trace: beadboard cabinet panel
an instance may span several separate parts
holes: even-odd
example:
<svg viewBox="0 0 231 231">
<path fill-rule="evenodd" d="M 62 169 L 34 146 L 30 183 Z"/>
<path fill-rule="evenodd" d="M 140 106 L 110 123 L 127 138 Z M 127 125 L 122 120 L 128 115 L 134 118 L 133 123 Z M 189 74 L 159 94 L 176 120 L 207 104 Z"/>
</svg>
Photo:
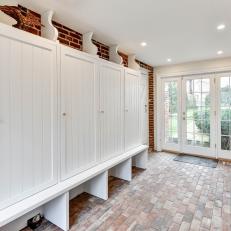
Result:
<svg viewBox="0 0 231 231">
<path fill-rule="evenodd" d="M 0 180 L 1 184 L 0 197 L 0 208 L 5 207 L 46 188 L 57 182 L 57 97 L 56 58 L 56 45 L 44 42 L 42 39 L 34 39 L 34 36 L 28 35 L 25 36 L 21 31 L 16 34 L 10 34 L 8 38 L 0 33 L 0 151 Z"/>
<path fill-rule="evenodd" d="M 141 109 L 145 99 L 146 88 L 141 84 L 139 72 L 102 60 L 97 57 L 50 41 L 10 27 L 0 25 L 0 210 L 56 184 L 58 186 L 68 179 L 106 160 L 114 161 L 114 158 L 142 144 L 142 134 L 146 137 L 142 121 Z"/>
<path fill-rule="evenodd" d="M 137 72 L 132 70 L 126 69 L 125 72 L 125 151 L 127 151 L 140 145 L 141 145 L 140 121 L 140 73 Z"/>
<path fill-rule="evenodd" d="M 91 167 L 97 163 L 97 144 L 96 140 L 97 126 L 97 103 L 98 95 L 97 64 L 96 60 L 89 56 L 81 54 L 81 52 L 62 46 L 61 49 L 61 105 L 62 120 L 61 135 L 62 136 L 61 143 L 62 147 L 61 148 L 62 152 L 61 156 L 62 176 L 63 180 Z"/>
<path fill-rule="evenodd" d="M 124 110 L 124 73 L 123 69 L 117 65 L 106 63 L 108 64 L 101 64 L 100 69 L 100 148 L 101 160 L 105 160 L 123 153 L 124 149 L 124 134 L 123 130 Z"/>
<path fill-rule="evenodd" d="M 149 141 L 148 140 L 149 135 L 148 128 L 148 74 L 146 73 L 142 73 L 141 77 L 140 86 L 140 98 L 141 102 L 140 109 L 141 130 L 141 138 L 142 144 L 148 144 Z"/>
</svg>

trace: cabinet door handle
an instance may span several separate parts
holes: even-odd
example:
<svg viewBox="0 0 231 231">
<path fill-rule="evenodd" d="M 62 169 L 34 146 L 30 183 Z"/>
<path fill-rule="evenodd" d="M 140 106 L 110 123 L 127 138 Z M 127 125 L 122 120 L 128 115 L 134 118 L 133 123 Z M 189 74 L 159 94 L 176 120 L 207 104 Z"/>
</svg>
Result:
<svg viewBox="0 0 231 231">
<path fill-rule="evenodd" d="M 148 111 L 147 106 L 146 104 L 145 106 L 145 112 L 147 112 Z"/>
<path fill-rule="evenodd" d="M 64 113 L 61 114 L 64 116 L 66 116 L 68 114 L 64 112 Z"/>
<path fill-rule="evenodd" d="M 104 110 L 101 110 L 100 113 L 104 114 Z"/>
</svg>

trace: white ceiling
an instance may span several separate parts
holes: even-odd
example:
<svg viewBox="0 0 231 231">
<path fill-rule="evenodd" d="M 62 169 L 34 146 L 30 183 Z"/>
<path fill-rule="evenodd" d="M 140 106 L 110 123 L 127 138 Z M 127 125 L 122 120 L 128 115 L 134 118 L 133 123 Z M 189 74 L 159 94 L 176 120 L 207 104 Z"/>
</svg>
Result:
<svg viewBox="0 0 231 231">
<path fill-rule="evenodd" d="M 90 31 L 94 31 L 95 35 L 94 38 L 109 45 L 112 44 L 120 44 L 120 50 L 129 53 L 135 53 L 139 59 L 155 66 L 163 65 L 167 64 L 166 59 L 171 58 L 173 63 L 179 63 L 198 60 L 217 58 L 217 50 L 223 50 L 224 54 L 220 57 L 231 56 L 231 0 L 18 0 L 19 3 L 40 13 L 48 9 L 52 9 L 56 12 L 54 19 L 82 33 Z M 216 28 L 219 23 L 226 23 L 226 30 L 218 32 Z M 142 41 L 148 42 L 146 47 L 140 47 Z"/>
</svg>

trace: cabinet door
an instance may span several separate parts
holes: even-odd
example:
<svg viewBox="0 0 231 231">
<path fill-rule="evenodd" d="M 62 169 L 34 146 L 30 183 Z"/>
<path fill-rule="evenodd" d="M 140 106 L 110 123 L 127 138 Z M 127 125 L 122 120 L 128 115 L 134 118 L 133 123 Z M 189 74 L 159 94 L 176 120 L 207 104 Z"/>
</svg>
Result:
<svg viewBox="0 0 231 231">
<path fill-rule="evenodd" d="M 123 107 L 123 80 L 124 78 L 123 69 L 115 65 L 111 64 L 102 64 L 100 68 L 100 141 L 101 159 L 104 160 L 117 155 L 121 154 L 123 151 L 123 116 L 124 112 Z"/>
<path fill-rule="evenodd" d="M 56 45 L 45 42 L 41 39 L 34 36 L 28 35 L 24 32 L 18 31 L 12 28 L 5 30 L 0 29 L 0 151 L 0 209 L 27 197 L 52 185 L 57 182 L 57 89 L 56 66 Z"/>
<path fill-rule="evenodd" d="M 130 70 L 126 70 L 125 73 L 125 147 L 126 151 L 127 151 L 140 145 L 141 144 L 140 125 L 140 77 L 140 73 L 135 71 Z"/>
<path fill-rule="evenodd" d="M 62 179 L 65 179 L 74 175 L 93 166 L 97 162 L 96 139 L 96 125 L 97 117 L 96 113 L 97 97 L 98 94 L 96 89 L 97 67 L 95 59 L 89 57 L 73 49 L 62 46 L 61 51 L 61 100 L 62 104 L 61 109 L 62 116 L 61 139 L 61 143 L 62 157 L 61 161 L 62 169 Z"/>
<path fill-rule="evenodd" d="M 142 144 L 148 144 L 148 139 L 149 135 L 148 130 L 148 74 L 146 73 L 142 73 L 141 77 L 140 86 L 140 98 L 141 102 L 140 109 L 141 117 L 140 115 L 141 123 L 141 132 Z"/>
</svg>

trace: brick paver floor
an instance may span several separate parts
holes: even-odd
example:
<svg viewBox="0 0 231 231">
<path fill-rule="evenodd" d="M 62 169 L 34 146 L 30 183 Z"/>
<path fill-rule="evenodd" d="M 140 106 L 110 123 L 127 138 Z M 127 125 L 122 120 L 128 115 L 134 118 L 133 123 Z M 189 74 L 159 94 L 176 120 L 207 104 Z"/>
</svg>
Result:
<svg viewBox="0 0 231 231">
<path fill-rule="evenodd" d="M 137 169 L 133 169 L 133 179 L 130 183 L 116 178 L 110 178 L 109 183 L 109 199 L 106 201 L 96 198 L 85 193 L 72 200 L 70 204 L 70 217 L 71 231 L 92 231 L 97 230 L 102 231 L 106 230 L 111 231 L 116 230 L 120 231 L 127 230 L 154 230 L 185 231 L 190 230 L 201 231 L 216 230 L 231 231 L 231 165 L 221 163 L 220 161 L 216 169 L 173 161 L 174 155 L 165 153 L 157 153 L 149 155 L 148 169 L 145 171 Z M 38 231 L 59 231 L 59 229 L 48 222 L 44 222 Z"/>
</svg>

